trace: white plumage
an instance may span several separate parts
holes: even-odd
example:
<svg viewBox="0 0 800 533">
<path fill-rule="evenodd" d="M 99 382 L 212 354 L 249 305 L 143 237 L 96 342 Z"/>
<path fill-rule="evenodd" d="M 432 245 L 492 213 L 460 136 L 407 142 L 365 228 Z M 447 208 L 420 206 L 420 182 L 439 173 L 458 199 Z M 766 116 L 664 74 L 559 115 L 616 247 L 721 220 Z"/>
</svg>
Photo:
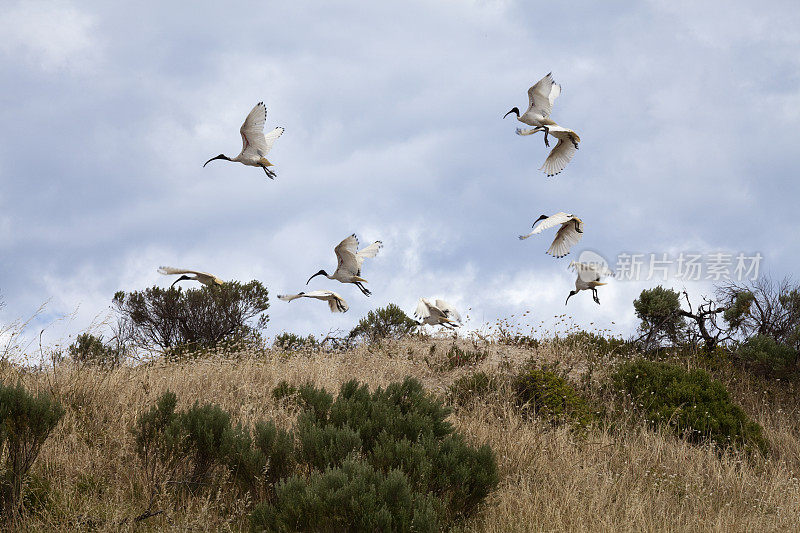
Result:
<svg viewBox="0 0 800 533">
<path fill-rule="evenodd" d="M 358 250 L 359 242 L 355 234 L 352 234 L 339 243 L 334 249 L 337 259 L 337 267 L 334 273 L 330 276 L 325 270 L 321 270 L 313 275 L 308 279 L 307 284 L 316 276 L 323 275 L 330 279 L 345 283 L 350 283 L 355 284 L 367 297 L 372 293 L 361 284 L 367 282 L 361 275 L 361 268 L 365 258 L 374 258 L 382 247 L 382 241 L 376 241 L 361 250 Z"/>
<path fill-rule="evenodd" d="M 329 290 L 317 290 L 309 292 L 302 292 L 292 295 L 278 295 L 277 297 L 283 301 L 290 302 L 296 299 L 304 297 L 327 301 L 331 312 L 346 312 L 349 308 L 347 302 L 338 294 Z"/>
<path fill-rule="evenodd" d="M 541 233 L 544 230 L 559 225 L 561 225 L 550 247 L 546 253 L 558 258 L 563 257 L 569 253 L 572 246 L 578 243 L 582 237 L 583 233 L 583 225 L 582 220 L 572 214 L 568 214 L 563 212 L 559 212 L 551 216 L 542 215 L 534 222 L 532 231 L 528 234 L 519 236 L 520 240 L 524 240 L 535 234 Z"/>
<path fill-rule="evenodd" d="M 265 135 L 263 131 L 266 120 L 266 107 L 263 102 L 258 102 L 251 111 L 240 128 L 243 146 L 239 155 L 231 159 L 223 154 L 210 159 L 203 165 L 204 167 L 211 161 L 219 159 L 241 163 L 250 166 L 261 167 L 270 178 L 274 180 L 275 174 L 269 167 L 273 165 L 266 157 L 275 141 L 284 132 L 284 128 L 278 127 L 269 132 Z"/>
<path fill-rule="evenodd" d="M 161 266 L 158 270 L 159 273 L 165 275 L 171 275 L 184 274 L 174 281 L 171 286 L 173 286 L 180 281 L 185 280 L 195 280 L 207 286 L 224 285 L 223 281 L 212 274 L 193 270 L 170 267 L 166 266 Z"/>
<path fill-rule="evenodd" d="M 575 284 L 576 289 L 570 292 L 564 304 L 567 305 L 569 298 L 582 290 L 591 290 L 593 294 L 593 299 L 598 305 L 600 303 L 596 287 L 607 284 L 600 281 L 602 277 L 615 275 L 608 267 L 602 264 L 577 262 L 574 261 L 570 263 L 569 268 L 578 274 Z"/>
<path fill-rule="evenodd" d="M 453 306 L 442 300 L 438 299 L 432 301 L 425 298 L 420 298 L 416 309 L 414 315 L 420 320 L 420 324 L 437 325 L 441 325 L 452 328 L 457 327 L 461 325 L 462 319 L 459 313 Z"/>
<path fill-rule="evenodd" d="M 518 128 L 515 132 L 519 135 L 530 135 L 540 131 L 544 131 L 544 144 L 549 147 L 548 135 L 552 135 L 559 140 L 540 169 L 550 176 L 560 173 L 570 161 L 578 147 L 581 138 L 573 130 L 559 126 L 556 122 L 549 118 L 556 98 L 561 94 L 561 86 L 553 81 L 552 72 L 548 74 L 528 89 L 529 106 L 525 113 L 520 115 L 518 107 L 512 108 L 504 117 L 514 112 L 519 121 L 534 127 L 533 129 L 526 129 Z"/>
<path fill-rule="evenodd" d="M 544 163 L 539 169 L 544 172 L 549 177 L 556 175 L 563 171 L 578 149 L 578 145 L 580 138 L 574 131 L 557 125 L 553 125 L 548 127 L 549 134 L 558 139 L 558 143 L 550 152 Z M 543 130 L 539 127 L 532 129 L 517 128 L 516 133 L 523 136 L 530 135 Z"/>
</svg>

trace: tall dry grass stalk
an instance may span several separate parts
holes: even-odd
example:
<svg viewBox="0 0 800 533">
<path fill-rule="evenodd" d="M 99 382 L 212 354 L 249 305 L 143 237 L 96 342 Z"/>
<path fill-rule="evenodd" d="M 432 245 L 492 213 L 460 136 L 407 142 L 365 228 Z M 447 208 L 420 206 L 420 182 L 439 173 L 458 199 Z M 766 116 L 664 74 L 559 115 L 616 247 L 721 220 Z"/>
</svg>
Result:
<svg viewBox="0 0 800 533">
<path fill-rule="evenodd" d="M 688 444 L 669 434 L 623 422 L 613 427 L 592 427 L 583 435 L 539 421 L 523 419 L 507 401 L 478 402 L 456 410 L 450 419 L 476 444 L 488 443 L 496 452 L 502 482 L 478 514 L 461 526 L 468 531 L 788 531 L 800 528 L 800 403 L 779 387 L 765 394 L 763 387 L 729 377 L 734 397 L 763 427 L 774 452 L 769 458 L 752 458 Z M 34 371 L 7 364 L 0 367 L 0 380 L 22 383 L 31 390 L 52 390 L 68 411 L 45 446 L 33 472 L 32 483 L 49 485 L 49 502 L 32 514 L 22 529 L 29 531 L 87 529 L 100 531 L 143 530 L 235 531 L 247 528 L 250 502 L 238 497 L 222 474 L 214 480 L 222 487 L 191 498 L 178 491 L 150 492 L 136 454 L 130 430 L 139 414 L 150 407 L 168 389 L 178 394 L 180 408 L 211 401 L 230 411 L 236 421 L 248 425 L 269 418 L 285 428 L 291 426 L 296 413 L 271 398 L 271 389 L 282 379 L 294 384 L 311 381 L 334 392 L 342 382 L 356 378 L 375 388 L 413 375 L 435 394 L 444 395 L 448 386 L 458 377 L 477 368 L 446 369 L 436 361 L 444 356 L 452 340 L 416 338 L 339 353 L 244 353 L 172 364 L 156 363 L 106 370 L 63 363 Z M 489 343 L 489 355 L 477 369 L 511 371 L 532 356 L 543 362 L 559 362 L 576 381 L 602 383 L 613 360 L 593 354 L 590 349 L 549 343 L 527 349 Z M 132 520 L 149 507 L 165 512 L 136 524 Z"/>
</svg>

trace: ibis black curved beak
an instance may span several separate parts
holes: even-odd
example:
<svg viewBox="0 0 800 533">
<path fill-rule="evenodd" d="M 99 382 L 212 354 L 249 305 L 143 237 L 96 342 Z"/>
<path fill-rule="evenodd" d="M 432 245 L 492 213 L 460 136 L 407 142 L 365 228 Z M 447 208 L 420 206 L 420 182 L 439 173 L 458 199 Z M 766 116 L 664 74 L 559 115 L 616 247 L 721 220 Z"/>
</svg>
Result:
<svg viewBox="0 0 800 533">
<path fill-rule="evenodd" d="M 517 107 L 515 107 L 505 114 L 503 118 L 506 118 L 509 114 L 514 113 L 515 113 L 517 118 L 519 118 L 520 115 L 519 110 Z"/>
<path fill-rule="evenodd" d="M 320 270 L 320 271 L 311 276 L 308 280 L 306 284 L 306 285 L 315 277 L 319 275 L 323 275 L 327 276 L 327 274 L 324 270 Z"/>
<path fill-rule="evenodd" d="M 204 163 L 203 167 L 204 167 L 210 162 L 214 160 L 221 159 L 227 160 L 230 161 L 230 158 L 226 156 L 223 154 L 219 154 L 219 155 L 210 159 Z"/>
<path fill-rule="evenodd" d="M 170 287 L 173 288 L 175 284 L 181 281 L 186 280 L 190 280 L 192 279 L 185 275 L 182 275 L 182 276 L 176 279 Z"/>
<path fill-rule="evenodd" d="M 576 294 L 576 292 L 575 291 L 571 291 L 568 296 L 565 302 L 565 306 L 567 305 L 568 301 L 572 296 Z"/>
</svg>

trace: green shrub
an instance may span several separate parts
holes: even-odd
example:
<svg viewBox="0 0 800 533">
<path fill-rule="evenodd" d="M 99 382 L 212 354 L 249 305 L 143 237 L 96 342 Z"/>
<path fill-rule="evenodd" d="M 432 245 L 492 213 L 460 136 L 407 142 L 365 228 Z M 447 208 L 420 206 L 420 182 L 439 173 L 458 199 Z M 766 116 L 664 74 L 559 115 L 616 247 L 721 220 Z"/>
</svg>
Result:
<svg viewBox="0 0 800 533">
<path fill-rule="evenodd" d="M 370 344 L 386 338 L 400 338 L 412 332 L 414 328 L 418 325 L 416 321 L 407 316 L 397 305 L 390 303 L 386 307 L 368 312 L 367 316 L 361 319 L 356 327 L 352 329 L 348 336 L 351 338 L 361 338 Z"/>
<path fill-rule="evenodd" d="M 576 332 L 571 333 L 559 341 L 571 347 L 578 348 L 588 348 L 602 356 L 613 354 L 619 354 L 628 352 L 628 345 L 625 340 L 617 337 L 607 337 L 591 332 L 581 330 Z"/>
<path fill-rule="evenodd" d="M 483 371 L 479 371 L 461 377 L 456 380 L 448 387 L 447 396 L 449 402 L 454 405 L 464 405 L 475 399 L 484 399 L 489 395 L 496 392 L 500 386 L 501 379 L 494 375 L 490 375 Z"/>
<path fill-rule="evenodd" d="M 432 532 L 441 530 L 437 509 L 437 502 L 433 495 L 416 492 L 407 476 L 396 469 L 385 474 L 360 461 L 346 461 L 341 467 L 329 468 L 322 472 L 313 472 L 310 477 L 295 476 L 280 484 L 277 489 L 277 504 L 262 503 L 255 508 L 251 516 L 251 530 L 256 532 L 267 531 L 343 531 L 364 532 L 387 531 L 409 531 Z"/>
<path fill-rule="evenodd" d="M 776 377 L 783 377 L 795 371 L 798 357 L 797 351 L 791 347 L 778 342 L 774 338 L 764 335 L 758 335 L 748 339 L 736 349 L 736 356 L 747 365 L 765 376 Z"/>
<path fill-rule="evenodd" d="M 138 416 L 136 422 L 131 431 L 135 439 L 135 449 L 142 463 L 149 484 L 158 484 L 171 476 L 181 455 L 180 450 L 182 434 L 179 417 L 175 410 L 177 403 L 177 396 L 168 390 L 158 398 L 156 405 Z"/>
<path fill-rule="evenodd" d="M 641 321 L 639 328 L 645 338 L 646 349 L 653 345 L 657 346 L 666 340 L 675 345 L 681 344 L 686 338 L 687 326 L 685 319 L 681 314 L 680 294 L 672 289 L 665 288 L 660 285 L 652 289 L 646 289 L 641 292 L 639 298 L 633 302 L 636 315 Z"/>
<path fill-rule="evenodd" d="M 524 412 L 528 412 L 557 424 L 569 422 L 578 427 L 585 427 L 595 418 L 588 403 L 572 385 L 563 377 L 546 367 L 538 367 L 531 362 L 522 368 L 512 381 L 512 386 L 515 402 Z"/>
<path fill-rule="evenodd" d="M 295 397 L 303 410 L 298 419 L 299 461 L 312 472 L 310 476 L 293 477 L 277 486 L 275 500 L 258 505 L 251 518 L 253 530 L 351 530 L 358 531 L 422 529 L 439 530 L 460 517 L 469 515 L 498 483 L 497 468 L 493 453 L 487 445 L 477 449 L 467 445 L 447 420 L 449 410 L 426 393 L 418 381 L 408 378 L 404 381 L 370 392 L 367 386 L 353 380 L 342 385 L 335 400 L 325 391 L 308 384 L 299 388 Z"/>
<path fill-rule="evenodd" d="M 613 375 L 613 382 L 618 390 L 626 392 L 651 424 L 656 425 L 664 424 L 680 435 L 695 443 L 711 441 L 720 447 L 740 446 L 748 450 L 757 449 L 764 453 L 768 450 L 760 426 L 748 418 L 742 409 L 732 403 L 727 390 L 719 381 L 713 380 L 707 372 L 697 369 L 688 371 L 681 367 L 667 363 L 638 360 L 623 364 Z"/>
<path fill-rule="evenodd" d="M 452 369 L 468 365 L 475 365 L 482 361 L 488 357 L 488 350 L 481 351 L 477 350 L 463 350 L 456 345 L 454 343 L 446 353 L 447 361 L 447 368 Z"/>
<path fill-rule="evenodd" d="M 274 400 L 279 401 L 290 398 L 294 397 L 297 393 L 297 388 L 288 383 L 286 380 L 281 380 L 273 389 L 271 393 Z"/>
<path fill-rule="evenodd" d="M 225 441 L 233 436 L 231 432 L 230 414 L 214 404 L 199 405 L 196 401 L 193 406 L 185 412 L 181 414 L 180 421 L 183 434 L 183 454 L 189 461 L 192 467 L 189 479 L 190 488 L 194 489 L 205 482 L 210 470 L 216 465 L 222 463 L 222 450 L 229 446 Z"/>
<path fill-rule="evenodd" d="M 0 481 L 0 512 L 5 520 L 12 520 L 20 510 L 23 503 L 22 496 L 23 481 L 39 454 L 42 446 L 65 412 L 60 404 L 49 395 L 41 393 L 35 396 L 27 392 L 20 383 L 13 387 L 0 383 L 0 456 L 3 460 L 5 473 Z"/>
<path fill-rule="evenodd" d="M 71 358 L 78 363 L 87 364 L 91 364 L 110 367 L 115 367 L 120 364 L 124 356 L 120 351 L 110 346 L 104 344 L 102 337 L 98 337 L 88 333 L 84 333 L 76 336 L 76 341 L 68 347 L 68 352 Z"/>
<path fill-rule="evenodd" d="M 130 330 L 133 342 L 146 349 L 160 349 L 166 354 L 179 356 L 196 351 L 210 352 L 221 348 L 232 349 L 240 346 L 259 342 L 261 332 L 266 328 L 268 317 L 266 311 L 269 307 L 268 290 L 259 282 L 254 280 L 247 283 L 232 281 L 219 286 L 194 288 L 185 291 L 178 288 L 164 289 L 156 286 L 143 291 L 117 292 L 113 300 L 116 311 L 125 328 Z"/>
<path fill-rule="evenodd" d="M 292 351 L 304 348 L 315 348 L 319 346 L 319 343 L 312 334 L 304 337 L 288 332 L 284 332 L 278 335 L 277 335 L 273 343 L 273 346 L 284 351 Z"/>
</svg>

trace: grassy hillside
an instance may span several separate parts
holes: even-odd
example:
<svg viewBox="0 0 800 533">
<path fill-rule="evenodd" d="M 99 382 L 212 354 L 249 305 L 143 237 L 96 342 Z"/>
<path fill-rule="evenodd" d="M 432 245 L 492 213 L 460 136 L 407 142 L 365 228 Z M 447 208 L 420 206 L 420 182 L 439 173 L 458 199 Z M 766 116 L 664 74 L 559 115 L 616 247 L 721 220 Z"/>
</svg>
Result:
<svg viewBox="0 0 800 533">
<path fill-rule="evenodd" d="M 489 352 L 487 357 L 473 365 L 452 368 L 447 356 L 453 339 L 416 337 L 358 348 L 342 354 L 317 351 L 239 353 L 178 363 L 157 363 L 107 370 L 65 363 L 35 372 L 6 364 L 0 371 L 4 383 L 22 382 L 27 389 L 53 392 L 67 412 L 43 447 L 25 490 L 29 512 L 22 530 L 32 531 L 74 529 L 103 531 L 138 530 L 222 531 L 247 529 L 252 501 L 239 497 L 224 474 L 217 473 L 213 483 L 222 490 L 199 491 L 189 498 L 178 491 L 149 494 L 130 430 L 138 415 L 153 405 L 166 389 L 177 393 L 180 409 L 199 401 L 216 403 L 231 413 L 235 421 L 249 426 L 262 419 L 270 419 L 289 429 L 297 413 L 288 404 L 275 401 L 270 392 L 281 379 L 297 385 L 310 381 L 331 391 L 354 377 L 374 388 L 413 376 L 442 399 L 455 379 L 478 370 L 511 375 L 530 358 L 543 363 L 556 363 L 587 396 L 595 411 L 619 413 L 580 431 L 521 413 L 505 389 L 456 408 L 449 419 L 474 444 L 489 444 L 496 454 L 501 482 L 476 515 L 460 525 L 465 531 L 675 531 L 762 531 L 795 530 L 800 522 L 800 403 L 791 385 L 754 380 L 725 365 L 714 365 L 714 375 L 726 384 L 735 402 L 762 426 L 771 451 L 767 457 L 736 452 L 721 453 L 712 447 L 693 445 L 664 430 L 652 430 L 625 411 L 604 386 L 611 370 L 625 355 L 599 355 L 592 346 L 545 341 L 533 348 L 493 343 L 458 342 L 463 349 Z M 164 513 L 133 522 L 147 507 Z"/>
</svg>

